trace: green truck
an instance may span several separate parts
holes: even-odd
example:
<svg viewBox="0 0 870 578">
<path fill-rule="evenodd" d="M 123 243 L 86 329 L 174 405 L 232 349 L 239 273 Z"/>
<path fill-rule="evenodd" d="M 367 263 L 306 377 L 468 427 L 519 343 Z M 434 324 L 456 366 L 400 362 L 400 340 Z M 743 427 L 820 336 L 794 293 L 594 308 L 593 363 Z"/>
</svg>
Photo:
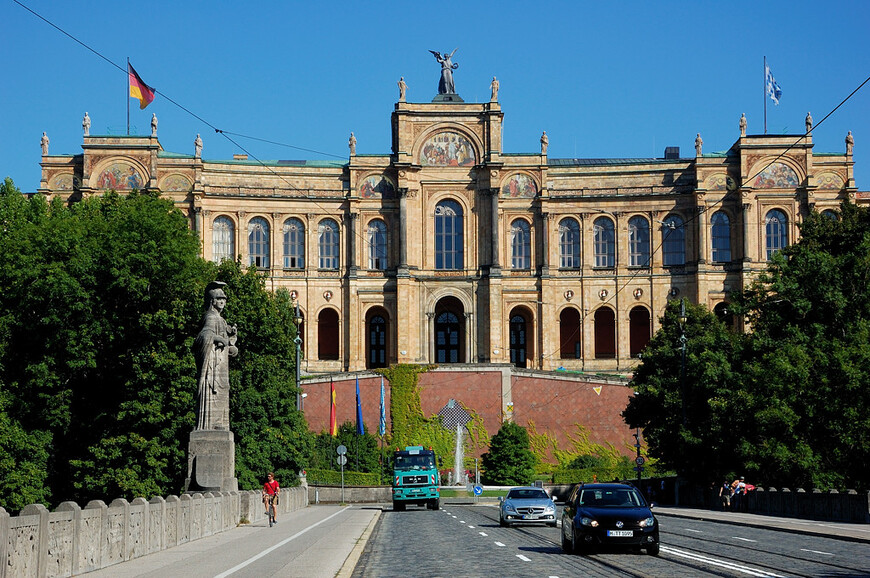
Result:
<svg viewBox="0 0 870 578">
<path fill-rule="evenodd" d="M 440 494 L 439 490 L 440 480 L 435 453 L 431 448 L 425 449 L 421 446 L 408 446 L 403 449 L 397 449 L 394 455 L 393 465 L 392 502 L 394 511 L 404 511 L 407 505 L 425 505 L 428 509 L 438 510 L 440 506 Z"/>
</svg>

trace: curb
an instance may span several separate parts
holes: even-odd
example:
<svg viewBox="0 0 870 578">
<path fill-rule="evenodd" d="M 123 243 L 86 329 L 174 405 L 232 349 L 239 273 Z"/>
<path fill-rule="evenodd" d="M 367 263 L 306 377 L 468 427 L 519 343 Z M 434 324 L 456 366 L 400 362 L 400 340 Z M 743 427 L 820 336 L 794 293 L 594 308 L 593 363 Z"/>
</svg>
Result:
<svg viewBox="0 0 870 578">
<path fill-rule="evenodd" d="M 381 513 L 381 509 L 375 509 L 375 514 L 367 527 L 362 534 L 357 540 L 355 545 L 339 571 L 336 575 L 337 578 L 350 578 L 374 529 L 375 526 L 379 520 Z"/>
</svg>

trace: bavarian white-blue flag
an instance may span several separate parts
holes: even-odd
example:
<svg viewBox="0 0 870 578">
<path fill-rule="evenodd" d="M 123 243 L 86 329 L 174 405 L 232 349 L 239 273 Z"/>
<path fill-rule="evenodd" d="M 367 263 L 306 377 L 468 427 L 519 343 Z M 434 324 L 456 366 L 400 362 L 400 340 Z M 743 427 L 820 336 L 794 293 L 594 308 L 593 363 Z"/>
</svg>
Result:
<svg viewBox="0 0 870 578">
<path fill-rule="evenodd" d="M 378 430 L 381 437 L 385 436 L 386 428 L 385 409 L 384 388 L 384 384 L 383 377 L 381 377 L 380 390 L 380 408 L 379 426 Z"/>
<path fill-rule="evenodd" d="M 782 95 L 782 89 L 775 80 L 771 72 L 769 67 L 766 66 L 765 70 L 766 82 L 766 88 L 767 94 L 776 106 L 779 104 L 779 100 Z"/>
</svg>

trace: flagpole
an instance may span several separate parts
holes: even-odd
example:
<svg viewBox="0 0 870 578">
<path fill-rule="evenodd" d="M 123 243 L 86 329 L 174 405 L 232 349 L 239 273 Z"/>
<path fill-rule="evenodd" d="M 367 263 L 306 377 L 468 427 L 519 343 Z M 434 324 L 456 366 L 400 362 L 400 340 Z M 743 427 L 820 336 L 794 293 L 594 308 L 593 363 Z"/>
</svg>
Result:
<svg viewBox="0 0 870 578">
<path fill-rule="evenodd" d="M 129 62 L 129 57 L 127 57 L 127 65 L 128 63 L 127 72 L 127 81 L 126 94 L 127 98 L 125 99 L 127 104 L 126 106 L 127 112 L 126 116 L 127 120 L 126 127 L 126 133 L 128 137 L 130 133 L 130 111 L 129 102 L 130 100 L 129 95 L 130 91 L 129 84 L 129 71 L 130 67 Z"/>
<path fill-rule="evenodd" d="M 764 75 L 763 84 L 763 91 L 764 113 L 764 134 L 767 135 L 767 112 L 766 108 L 767 96 L 767 75 L 766 54 L 764 57 L 764 62 L 763 77 Z"/>
</svg>

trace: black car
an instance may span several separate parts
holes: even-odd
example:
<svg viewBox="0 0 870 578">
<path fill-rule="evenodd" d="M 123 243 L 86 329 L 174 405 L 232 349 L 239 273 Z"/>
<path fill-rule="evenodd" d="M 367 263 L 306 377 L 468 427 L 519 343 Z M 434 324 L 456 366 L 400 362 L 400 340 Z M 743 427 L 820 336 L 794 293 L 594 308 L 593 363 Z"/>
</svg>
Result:
<svg viewBox="0 0 870 578">
<path fill-rule="evenodd" d="M 561 545 L 565 552 L 584 554 L 597 547 L 624 546 L 638 549 L 644 548 L 648 554 L 658 555 L 660 550 L 658 521 L 651 511 L 651 507 L 637 489 L 627 484 L 610 483 L 606 484 L 581 484 L 573 487 L 562 513 Z"/>
</svg>

